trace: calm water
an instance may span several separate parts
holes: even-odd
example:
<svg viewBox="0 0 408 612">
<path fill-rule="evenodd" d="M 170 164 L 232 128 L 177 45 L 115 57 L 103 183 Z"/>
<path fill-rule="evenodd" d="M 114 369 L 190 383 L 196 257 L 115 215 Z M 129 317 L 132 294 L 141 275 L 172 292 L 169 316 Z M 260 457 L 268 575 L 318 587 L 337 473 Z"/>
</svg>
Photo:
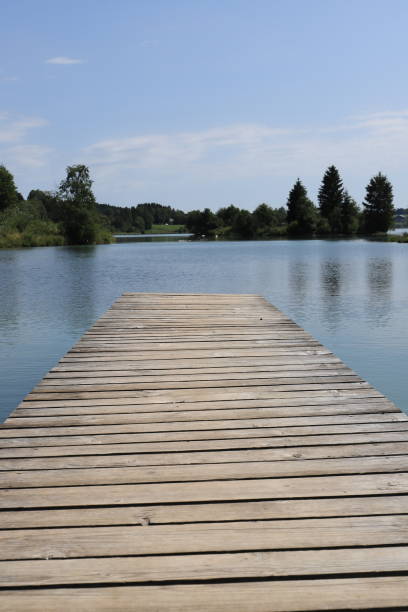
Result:
<svg viewBox="0 0 408 612">
<path fill-rule="evenodd" d="M 92 247 L 59 247 L 7 250 L 0 251 L 0 372 L 1 384 L 0 417 L 4 418 L 82 334 L 111 304 L 123 291 L 258 293 L 265 296 L 331 349 L 361 375 L 396 402 L 403 409 L 408 412 L 408 244 L 369 242 L 363 240 L 341 241 L 312 240 L 298 241 L 279 240 L 264 242 L 134 242 Z"/>
</svg>

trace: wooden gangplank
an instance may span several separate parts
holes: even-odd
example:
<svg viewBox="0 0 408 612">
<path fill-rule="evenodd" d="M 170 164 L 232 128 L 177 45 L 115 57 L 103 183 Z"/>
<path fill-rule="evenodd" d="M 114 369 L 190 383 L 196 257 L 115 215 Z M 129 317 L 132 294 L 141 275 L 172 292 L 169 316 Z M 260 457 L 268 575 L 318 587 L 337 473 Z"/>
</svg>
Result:
<svg viewBox="0 0 408 612">
<path fill-rule="evenodd" d="M 339 359 L 263 298 L 252 295 L 152 294 L 124 293 L 12 413 L 0 430 L 1 509 L 0 518 L 0 611 L 87 611 L 92 610 L 274 612 L 330 610 L 408 610 L 408 419 L 389 400 L 344 365 Z"/>
</svg>

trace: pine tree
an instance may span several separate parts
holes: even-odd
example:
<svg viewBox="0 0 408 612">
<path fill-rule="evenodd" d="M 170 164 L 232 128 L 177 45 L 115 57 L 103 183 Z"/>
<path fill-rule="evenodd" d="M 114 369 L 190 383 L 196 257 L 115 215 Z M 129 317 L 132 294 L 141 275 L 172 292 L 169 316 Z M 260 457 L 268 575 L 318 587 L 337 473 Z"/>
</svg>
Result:
<svg viewBox="0 0 408 612">
<path fill-rule="evenodd" d="M 368 233 L 383 232 L 387 232 L 391 226 L 393 219 L 394 212 L 393 201 L 393 189 L 391 184 L 387 177 L 380 172 L 372 178 L 366 188 L 366 197 L 363 203 L 365 208 L 364 213 L 364 223 L 365 229 Z"/>
<path fill-rule="evenodd" d="M 0 211 L 4 210 L 10 206 L 18 202 L 18 193 L 14 181 L 13 175 L 8 171 L 4 165 L 0 165 Z"/>
<path fill-rule="evenodd" d="M 307 191 L 300 180 L 298 178 L 289 194 L 287 204 L 288 210 L 287 217 L 289 233 L 296 234 L 309 234 L 314 232 L 316 228 L 316 211 L 313 204 L 307 195 Z"/>
<path fill-rule="evenodd" d="M 322 183 L 318 194 L 319 208 L 321 216 L 327 220 L 332 233 L 340 233 L 342 230 L 341 215 L 344 193 L 343 184 L 339 173 L 336 167 L 332 164 L 326 171 L 323 177 Z"/>
</svg>

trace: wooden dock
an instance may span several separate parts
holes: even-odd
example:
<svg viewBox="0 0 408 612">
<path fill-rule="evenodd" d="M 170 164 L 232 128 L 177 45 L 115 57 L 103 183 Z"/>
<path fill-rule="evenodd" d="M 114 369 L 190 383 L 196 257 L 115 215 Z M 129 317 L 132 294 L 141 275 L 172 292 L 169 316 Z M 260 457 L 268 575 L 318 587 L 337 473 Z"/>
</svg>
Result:
<svg viewBox="0 0 408 612">
<path fill-rule="evenodd" d="M 0 611 L 49 611 L 284 612 L 330 610 L 408 610 L 408 418 L 385 397 L 344 365 L 338 358 L 263 298 L 253 295 L 152 294 L 124 293 L 13 412 L 0 430 L 0 587 Z"/>
</svg>

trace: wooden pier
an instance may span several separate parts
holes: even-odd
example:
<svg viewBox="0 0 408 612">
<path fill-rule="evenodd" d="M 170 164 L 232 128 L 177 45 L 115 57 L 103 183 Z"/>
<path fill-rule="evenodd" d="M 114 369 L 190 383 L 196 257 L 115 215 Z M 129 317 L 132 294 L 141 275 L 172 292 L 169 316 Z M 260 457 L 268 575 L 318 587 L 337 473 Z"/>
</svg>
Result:
<svg viewBox="0 0 408 612">
<path fill-rule="evenodd" d="M 284 612 L 330 610 L 408 610 L 408 418 L 375 389 L 344 365 L 338 358 L 263 298 L 253 295 L 152 294 L 124 293 L 13 412 L 0 430 L 0 611 L 49 611 Z"/>
</svg>

